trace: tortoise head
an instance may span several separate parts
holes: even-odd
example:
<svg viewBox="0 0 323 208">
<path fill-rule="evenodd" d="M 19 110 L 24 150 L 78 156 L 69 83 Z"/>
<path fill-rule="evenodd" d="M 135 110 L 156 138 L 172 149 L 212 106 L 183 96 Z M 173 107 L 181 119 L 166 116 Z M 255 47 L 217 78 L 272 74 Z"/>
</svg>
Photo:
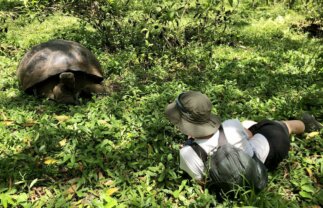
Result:
<svg viewBox="0 0 323 208">
<path fill-rule="evenodd" d="M 75 88 L 75 78 L 73 73 L 71 72 L 64 72 L 59 75 L 60 82 L 53 88 L 53 99 L 58 102 L 60 103 L 71 104 L 78 104 L 78 97 L 79 93 Z"/>
</svg>

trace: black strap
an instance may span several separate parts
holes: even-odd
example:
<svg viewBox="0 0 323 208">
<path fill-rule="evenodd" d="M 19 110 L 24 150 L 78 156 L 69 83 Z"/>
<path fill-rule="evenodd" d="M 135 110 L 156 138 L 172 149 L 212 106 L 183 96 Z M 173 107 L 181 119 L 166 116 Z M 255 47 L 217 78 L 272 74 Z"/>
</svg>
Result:
<svg viewBox="0 0 323 208">
<path fill-rule="evenodd" d="M 227 139 L 226 139 L 222 125 L 219 127 L 219 132 L 218 147 L 219 147 L 227 143 Z"/>
<path fill-rule="evenodd" d="M 194 142 L 190 145 L 196 153 L 203 162 L 204 164 L 207 160 L 207 156 L 208 156 L 204 149 L 199 145 L 195 142 Z"/>
<path fill-rule="evenodd" d="M 200 158 L 203 162 L 204 164 L 207 160 L 207 158 L 208 156 L 206 152 L 200 145 L 195 142 L 194 142 L 191 144 L 190 145 L 192 148 Z M 227 143 L 226 136 L 225 138 L 224 132 L 222 126 L 222 124 L 219 128 L 219 132 L 218 147 L 223 145 Z"/>
</svg>

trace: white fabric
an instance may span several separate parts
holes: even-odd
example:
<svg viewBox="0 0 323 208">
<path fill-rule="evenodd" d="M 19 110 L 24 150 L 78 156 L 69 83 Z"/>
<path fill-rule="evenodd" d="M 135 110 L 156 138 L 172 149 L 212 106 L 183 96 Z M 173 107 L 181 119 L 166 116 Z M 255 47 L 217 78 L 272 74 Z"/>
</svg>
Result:
<svg viewBox="0 0 323 208">
<path fill-rule="evenodd" d="M 268 141 L 263 135 L 258 133 L 258 134 L 253 135 L 253 136 L 249 141 L 249 142 L 253 149 L 256 154 L 257 158 L 261 160 L 264 163 L 269 153 L 270 148 L 269 145 Z"/>
<path fill-rule="evenodd" d="M 250 120 L 246 120 L 242 122 L 241 122 L 243 127 L 247 129 L 248 129 L 253 125 L 257 123 L 257 122 Z"/>
<path fill-rule="evenodd" d="M 269 144 L 266 138 L 261 134 L 256 134 L 251 138 L 250 138 L 249 142 L 251 145 L 259 160 L 264 163 L 269 153 Z M 253 125 L 257 123 L 257 122 L 249 120 L 244 120 L 246 121 L 241 122 L 242 126 L 247 129 L 248 129 Z"/>
<path fill-rule="evenodd" d="M 261 134 L 256 134 L 251 138 L 250 137 L 249 142 L 253 148 L 254 152 L 255 152 L 257 157 L 264 163 L 269 153 L 270 148 L 269 145 L 268 140 Z M 242 124 L 244 128 L 248 129 L 253 125 L 257 123 L 257 122 L 250 120 L 246 120 L 242 122 Z"/>
<path fill-rule="evenodd" d="M 248 139 L 248 135 L 244 128 L 239 120 L 235 119 L 231 119 L 233 120 L 227 120 L 222 123 L 222 125 L 227 142 L 242 150 L 252 157 L 254 153 L 253 150 L 252 146 L 249 143 Z"/>
<path fill-rule="evenodd" d="M 203 162 L 193 149 L 189 146 L 184 146 L 180 151 L 180 168 L 186 172 L 193 178 L 198 180 L 202 180 L 204 171 L 204 166 Z M 205 150 L 207 154 L 211 152 L 218 144 L 219 131 L 217 131 L 212 137 L 208 139 L 204 139 L 196 140 L 194 141 L 198 144 Z"/>
<path fill-rule="evenodd" d="M 248 141 L 248 135 L 245 131 L 240 121 L 235 119 L 230 119 L 232 120 L 227 120 L 222 123 L 224 133 L 228 142 L 236 147 L 241 149 L 251 156 L 253 156 L 254 152 L 255 152 L 259 159 L 264 162 L 269 152 L 269 146 L 268 142 L 264 136 L 260 134 L 257 134 Z M 184 146 L 180 151 L 180 168 L 189 174 L 193 178 L 200 181 L 203 177 L 204 171 L 204 166 L 203 162 L 191 147 L 192 146 Z M 209 139 L 199 139 L 195 140 L 206 152 L 208 155 L 218 145 L 219 131 L 218 131 Z"/>
</svg>

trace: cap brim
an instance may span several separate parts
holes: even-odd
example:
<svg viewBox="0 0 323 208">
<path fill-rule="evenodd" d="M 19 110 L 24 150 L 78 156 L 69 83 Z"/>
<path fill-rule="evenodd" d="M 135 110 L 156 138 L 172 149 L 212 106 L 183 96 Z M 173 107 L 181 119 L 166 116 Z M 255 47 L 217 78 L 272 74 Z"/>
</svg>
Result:
<svg viewBox="0 0 323 208">
<path fill-rule="evenodd" d="M 180 111 L 176 108 L 176 104 L 177 103 L 173 102 L 166 107 L 165 113 L 167 117 L 170 121 L 172 123 L 178 127 L 183 134 L 189 135 L 193 137 L 201 137 L 208 136 L 215 133 L 219 128 L 221 123 L 220 118 L 212 113 L 208 122 L 202 124 L 198 124 L 190 122 L 182 118 Z"/>
</svg>

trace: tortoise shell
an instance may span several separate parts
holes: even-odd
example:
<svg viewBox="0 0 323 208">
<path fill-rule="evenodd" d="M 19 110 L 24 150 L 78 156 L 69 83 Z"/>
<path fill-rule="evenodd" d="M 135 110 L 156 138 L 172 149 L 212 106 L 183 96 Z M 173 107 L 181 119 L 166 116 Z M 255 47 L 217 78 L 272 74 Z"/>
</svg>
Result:
<svg viewBox="0 0 323 208">
<path fill-rule="evenodd" d="M 52 40 L 45 43 L 40 44 L 33 47 L 26 53 L 19 65 L 17 71 L 18 78 L 23 90 L 27 92 L 31 90 L 32 87 L 39 83 L 44 81 L 49 78 L 53 76 L 58 75 L 63 72 L 71 71 L 74 72 L 82 72 L 88 75 L 98 83 L 100 83 L 103 79 L 103 73 L 99 62 L 93 54 L 87 49 L 78 43 L 72 41 L 60 40 Z"/>
</svg>

